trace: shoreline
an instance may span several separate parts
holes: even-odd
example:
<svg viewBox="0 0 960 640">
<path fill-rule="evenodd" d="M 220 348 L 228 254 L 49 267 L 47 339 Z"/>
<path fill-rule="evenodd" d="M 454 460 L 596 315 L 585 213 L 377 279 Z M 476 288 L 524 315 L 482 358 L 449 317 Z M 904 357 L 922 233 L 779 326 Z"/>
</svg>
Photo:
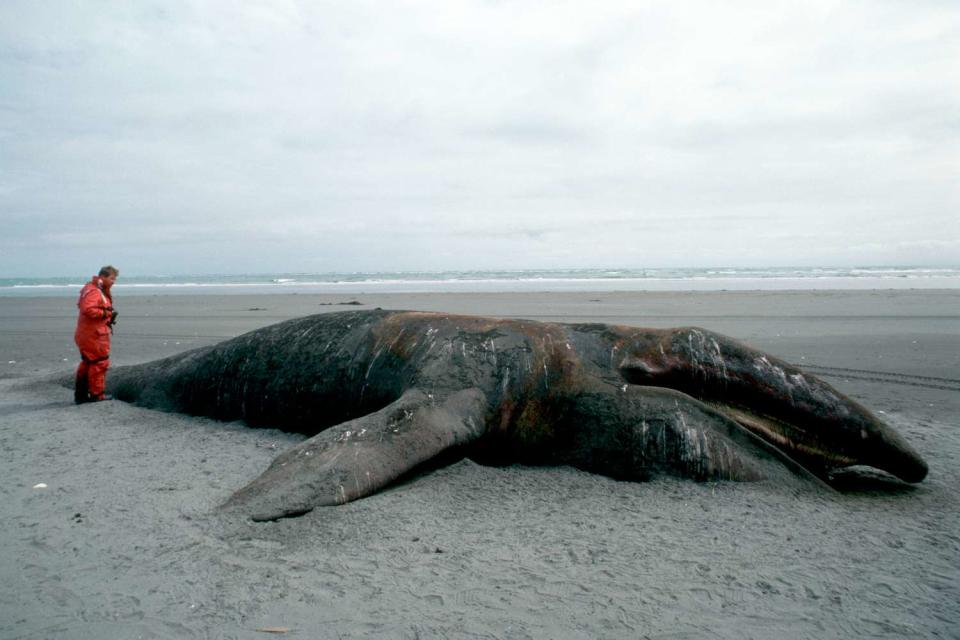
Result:
<svg viewBox="0 0 960 640">
<path fill-rule="evenodd" d="M 801 277 L 733 278 L 553 279 L 511 280 L 507 279 L 465 280 L 301 282 L 279 283 L 203 283 L 133 284 L 120 282 L 115 286 L 117 294 L 130 295 L 377 295 L 464 294 L 522 293 L 526 294 L 603 292 L 608 293 L 759 292 L 867 291 L 960 290 L 960 276 L 936 277 Z M 0 298 L 45 297 L 71 297 L 84 283 L 72 283 L 64 285 L 19 285 L 0 287 Z"/>
</svg>

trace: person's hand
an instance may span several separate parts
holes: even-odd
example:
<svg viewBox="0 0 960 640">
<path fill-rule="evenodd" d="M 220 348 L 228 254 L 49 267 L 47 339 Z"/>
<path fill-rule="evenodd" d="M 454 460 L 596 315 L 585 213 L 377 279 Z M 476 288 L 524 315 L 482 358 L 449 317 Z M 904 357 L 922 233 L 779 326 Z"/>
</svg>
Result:
<svg viewBox="0 0 960 640">
<path fill-rule="evenodd" d="M 112 328 L 116 324 L 118 313 L 117 311 L 111 308 L 110 311 L 110 318 L 107 325 Z"/>
</svg>

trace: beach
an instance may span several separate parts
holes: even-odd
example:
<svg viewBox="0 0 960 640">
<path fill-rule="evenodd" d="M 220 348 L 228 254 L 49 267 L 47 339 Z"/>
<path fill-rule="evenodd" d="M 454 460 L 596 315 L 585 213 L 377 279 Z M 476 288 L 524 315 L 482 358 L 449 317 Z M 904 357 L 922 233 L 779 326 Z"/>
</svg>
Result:
<svg viewBox="0 0 960 640">
<path fill-rule="evenodd" d="M 929 477 L 919 485 L 853 483 L 843 491 L 753 483 L 702 483 L 666 477 L 643 483 L 620 482 L 567 467 L 482 466 L 468 459 L 438 468 L 365 499 L 274 522 L 255 523 L 215 509 L 303 436 L 145 409 L 117 401 L 74 406 L 70 389 L 56 382 L 76 366 L 73 297 L 0 297 L 0 540 L 0 638 L 264 638 L 272 631 L 291 638 L 960 638 L 960 290 L 930 290 L 439 293 L 279 293 L 267 295 L 118 295 L 119 320 L 113 342 L 112 366 L 144 362 L 220 341 L 291 317 L 356 309 L 411 309 L 564 322 L 596 322 L 654 327 L 699 326 L 732 336 L 805 369 L 866 406 L 903 434 L 929 463 Z"/>
</svg>

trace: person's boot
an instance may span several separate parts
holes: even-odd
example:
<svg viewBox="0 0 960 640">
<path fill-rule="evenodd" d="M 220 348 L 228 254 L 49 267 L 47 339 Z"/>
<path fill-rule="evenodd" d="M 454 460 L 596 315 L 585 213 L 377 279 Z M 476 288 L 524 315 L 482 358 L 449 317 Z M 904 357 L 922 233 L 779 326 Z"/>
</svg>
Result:
<svg viewBox="0 0 960 640">
<path fill-rule="evenodd" d="M 91 397 L 90 397 L 87 378 L 84 376 L 77 375 L 75 379 L 75 404 L 81 404 L 86 403 L 91 401 Z"/>
</svg>

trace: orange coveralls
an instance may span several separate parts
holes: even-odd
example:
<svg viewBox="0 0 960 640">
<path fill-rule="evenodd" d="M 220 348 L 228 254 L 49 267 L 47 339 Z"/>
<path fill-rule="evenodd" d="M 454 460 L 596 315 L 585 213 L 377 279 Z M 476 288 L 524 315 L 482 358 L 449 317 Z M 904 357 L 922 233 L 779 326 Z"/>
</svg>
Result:
<svg viewBox="0 0 960 640">
<path fill-rule="evenodd" d="M 106 372 L 109 366 L 109 358 L 111 329 L 108 325 L 111 317 L 112 305 L 112 297 L 109 291 L 104 291 L 100 277 L 96 276 L 82 288 L 78 302 L 79 313 L 75 337 L 75 341 L 80 351 L 82 360 L 76 371 L 76 381 L 78 396 L 85 387 L 92 398 L 98 398 L 104 394 Z"/>
</svg>

